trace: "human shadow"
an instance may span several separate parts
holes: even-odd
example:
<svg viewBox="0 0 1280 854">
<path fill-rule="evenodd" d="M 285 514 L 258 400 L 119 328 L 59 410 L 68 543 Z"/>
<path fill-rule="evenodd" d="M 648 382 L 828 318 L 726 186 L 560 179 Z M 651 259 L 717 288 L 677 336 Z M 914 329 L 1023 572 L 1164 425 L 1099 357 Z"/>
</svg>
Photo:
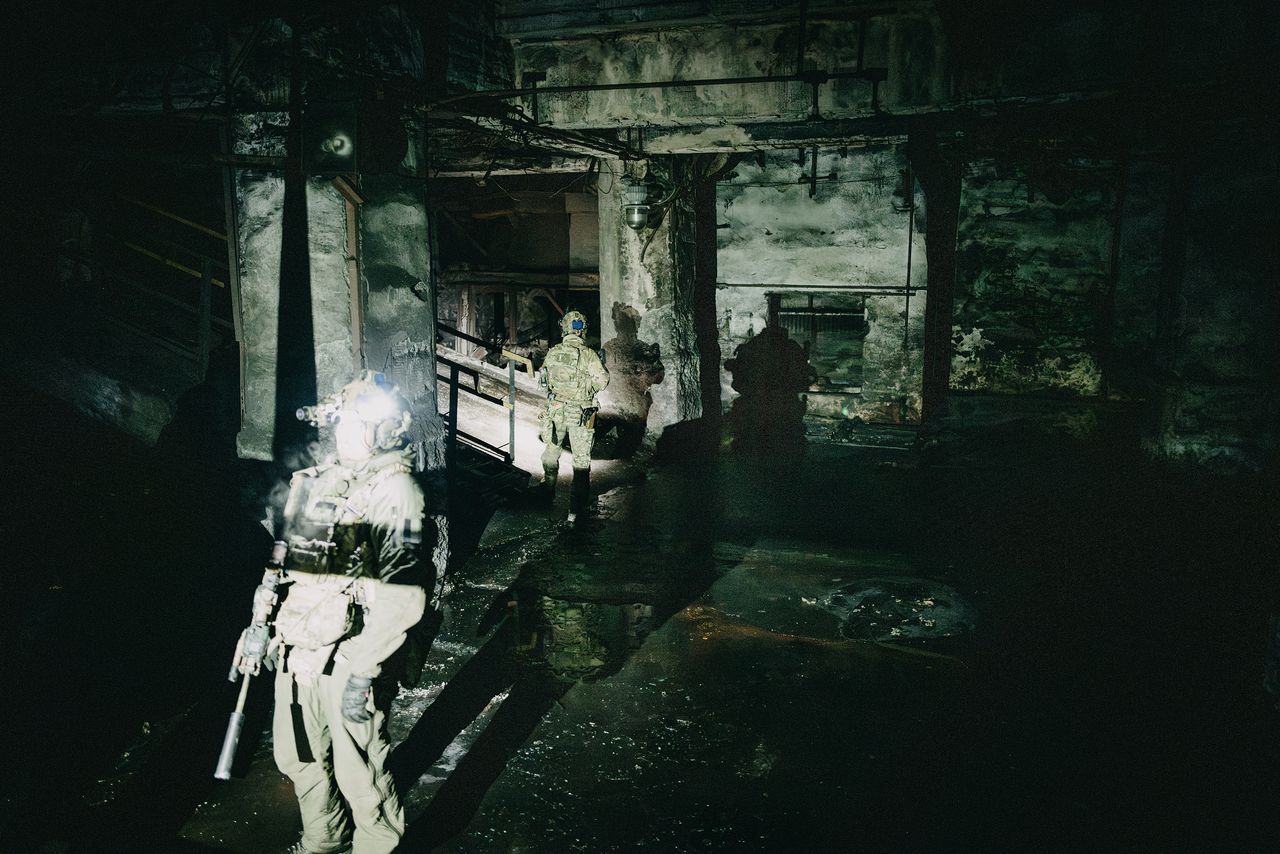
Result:
<svg viewBox="0 0 1280 854">
<path fill-rule="evenodd" d="M 804 417 L 807 404 L 802 395 L 814 380 L 815 374 L 802 347 L 779 325 L 772 324 L 738 347 L 733 358 L 725 361 L 725 367 L 732 375 L 732 388 L 739 394 L 728 414 L 734 453 L 766 459 L 798 460 L 805 452 L 805 436 Z"/>
<path fill-rule="evenodd" d="M 453 742 L 505 690 L 507 697 L 422 813 L 413 817 L 398 851 L 429 851 L 465 829 L 492 785 L 551 709 L 577 684 L 596 682 L 620 671 L 650 633 L 706 592 L 722 570 L 714 557 L 715 501 L 706 495 L 688 496 L 679 488 L 671 498 L 672 507 L 699 507 L 700 523 L 685 520 L 659 532 L 647 525 L 635 525 L 635 543 L 599 543 L 600 529 L 567 529 L 554 549 L 525 563 L 515 581 L 493 600 L 477 631 L 492 636 L 448 683 L 390 757 L 388 765 L 402 793 L 407 794 Z M 644 548 L 652 557 L 653 565 L 641 563 Z M 587 570 L 581 559 L 602 559 Z M 575 555 L 579 561 L 570 564 L 562 555 Z"/>
<path fill-rule="evenodd" d="M 606 366 L 610 372 L 610 384 L 600 395 L 601 410 L 597 419 L 597 435 L 603 435 L 612 430 L 617 435 L 613 457 L 630 457 L 642 444 L 649 410 L 652 405 L 651 386 L 664 382 L 665 372 L 658 343 L 643 342 L 639 337 L 640 313 L 633 307 L 615 301 L 611 313 L 616 335 L 602 345 Z"/>
</svg>

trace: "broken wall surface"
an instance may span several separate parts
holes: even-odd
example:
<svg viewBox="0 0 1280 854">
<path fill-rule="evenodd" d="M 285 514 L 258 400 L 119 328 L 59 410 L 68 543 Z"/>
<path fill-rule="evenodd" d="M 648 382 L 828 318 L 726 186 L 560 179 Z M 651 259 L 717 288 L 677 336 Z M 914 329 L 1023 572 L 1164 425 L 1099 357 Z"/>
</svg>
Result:
<svg viewBox="0 0 1280 854">
<path fill-rule="evenodd" d="M 963 179 L 957 245 L 954 354 L 951 388 L 1014 393 L 1047 392 L 1089 397 L 1101 391 L 1101 319 L 1109 288 L 1108 273 L 1113 226 L 1115 171 L 1114 164 L 1083 164 L 1065 179 L 1073 183 L 1052 201 L 1021 165 L 985 160 L 970 164 Z"/>
<path fill-rule="evenodd" d="M 1275 180 L 1229 170 L 1210 161 L 1180 162 L 1167 153 L 1131 159 L 1064 158 L 1056 179 L 1030 173 L 1025 164 L 986 158 L 971 164 L 964 179 L 959 232 L 951 388 L 969 401 L 959 411 L 1037 417 L 1048 400 L 1073 409 L 1078 416 L 1060 422 L 1078 436 L 1095 430 L 1107 405 L 1122 405 L 1140 413 L 1140 439 L 1152 455 L 1218 466 L 1259 468 L 1275 453 L 1278 301 L 1258 260 L 1274 256 L 1275 217 L 1266 201 L 1275 190 Z M 1262 154 L 1274 163 L 1275 147 Z"/>
<path fill-rule="evenodd" d="M 718 303 L 721 348 L 724 358 L 765 326 L 768 293 L 822 293 L 825 300 L 843 293 L 865 295 L 867 334 L 863 342 L 863 377 L 861 397 L 847 413 L 871 420 L 910 420 L 918 417 L 925 291 L 919 290 L 906 297 L 909 243 L 912 284 L 923 286 L 926 272 L 923 234 L 918 226 L 908 238 L 910 215 L 900 191 L 907 162 L 900 146 L 884 145 L 844 151 L 819 149 L 817 163 L 818 180 L 812 198 L 801 178 L 814 167 L 808 150 L 801 159 L 795 149 L 766 152 L 740 162 L 718 189 Z M 722 375 L 723 403 L 727 406 L 734 397 L 727 372 Z"/>
<path fill-rule="evenodd" d="M 598 35 L 540 40 L 530 36 L 515 45 L 516 73 L 545 72 L 545 86 L 783 75 L 807 68 L 852 71 L 858 62 L 860 21 L 833 17 L 808 22 L 803 51 L 799 51 L 801 35 L 798 23 L 709 24 L 645 32 L 605 32 Z M 804 82 L 766 82 L 741 85 L 716 85 L 539 95 L 538 119 L 563 127 L 607 127 L 622 124 L 712 124 L 764 118 L 800 120 L 810 117 L 812 88 Z M 864 66 L 888 68 L 888 80 L 879 87 L 880 106 L 895 111 L 909 111 L 939 101 L 948 95 L 945 46 L 937 21 L 927 10 L 878 15 L 865 19 Z M 818 107 L 824 118 L 872 115 L 872 84 L 862 79 L 838 79 L 820 88 Z M 525 109 L 532 114 L 532 100 L 526 99 Z"/>
</svg>

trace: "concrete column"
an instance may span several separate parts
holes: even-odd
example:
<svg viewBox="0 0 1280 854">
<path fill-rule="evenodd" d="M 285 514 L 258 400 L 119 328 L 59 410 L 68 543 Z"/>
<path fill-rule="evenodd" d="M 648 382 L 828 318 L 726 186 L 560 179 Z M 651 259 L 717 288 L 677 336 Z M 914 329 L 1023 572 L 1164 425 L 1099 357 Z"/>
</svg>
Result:
<svg viewBox="0 0 1280 854">
<path fill-rule="evenodd" d="M 283 174 L 239 169 L 235 177 L 240 288 L 245 369 L 242 393 L 242 427 L 237 439 L 237 451 L 242 458 L 272 460 L 276 426 L 279 326 L 283 242 L 285 222 L 285 178 Z M 309 279 L 312 345 L 314 349 L 315 397 L 321 397 L 340 388 L 358 368 L 352 356 L 350 290 L 345 256 L 346 216 L 342 197 L 327 179 L 313 178 L 305 182 L 306 237 Z M 234 153 L 284 156 L 287 115 L 275 113 L 241 116 L 235 126 Z"/>
<path fill-rule="evenodd" d="M 601 336 L 613 380 L 601 399 L 604 417 L 644 428 L 646 438 L 652 442 L 669 425 L 697 418 L 702 414 L 694 299 L 695 216 L 692 195 L 676 200 L 656 227 L 635 232 L 624 224 L 622 196 L 623 178 L 629 166 L 615 159 L 601 162 L 599 207 Z M 651 163 L 668 190 L 687 178 L 685 171 L 693 166 L 679 157 Z"/>
<path fill-rule="evenodd" d="M 277 339 L 285 182 L 283 173 L 236 168 L 233 179 L 241 315 L 243 372 L 241 429 L 237 437 L 237 454 L 242 458 L 271 460 L 274 434 L 277 362 Z M 237 116 L 232 129 L 232 153 L 240 155 L 285 156 L 288 113 L 272 112 Z"/>
<path fill-rule="evenodd" d="M 923 383 L 921 409 L 922 430 L 937 430 L 941 418 L 945 415 L 951 368 L 951 342 L 956 272 L 956 245 L 961 182 L 960 162 L 953 153 L 945 152 L 931 133 L 913 133 L 909 140 L 909 155 L 926 200 L 927 302 L 924 323 Z"/>
<path fill-rule="evenodd" d="M 393 176 L 366 176 L 361 187 L 366 199 L 359 213 L 362 286 L 365 297 L 365 349 L 370 369 L 385 371 L 414 405 L 419 434 L 415 438 L 422 453 L 421 464 L 430 471 L 444 468 L 444 430 L 437 411 L 435 349 L 436 319 L 432 270 L 430 225 L 421 184 Z"/>
</svg>

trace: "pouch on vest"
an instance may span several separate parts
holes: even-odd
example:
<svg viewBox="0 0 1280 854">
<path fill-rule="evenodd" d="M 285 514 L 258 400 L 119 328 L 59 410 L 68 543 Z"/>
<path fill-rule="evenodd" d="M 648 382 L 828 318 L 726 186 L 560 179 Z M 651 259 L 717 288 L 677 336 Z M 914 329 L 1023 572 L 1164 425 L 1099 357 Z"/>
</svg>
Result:
<svg viewBox="0 0 1280 854">
<path fill-rule="evenodd" d="M 276 617 L 276 627 L 283 643 L 305 649 L 318 649 L 337 642 L 351 633 L 354 626 L 354 604 L 352 596 L 343 587 L 294 583 Z"/>
</svg>

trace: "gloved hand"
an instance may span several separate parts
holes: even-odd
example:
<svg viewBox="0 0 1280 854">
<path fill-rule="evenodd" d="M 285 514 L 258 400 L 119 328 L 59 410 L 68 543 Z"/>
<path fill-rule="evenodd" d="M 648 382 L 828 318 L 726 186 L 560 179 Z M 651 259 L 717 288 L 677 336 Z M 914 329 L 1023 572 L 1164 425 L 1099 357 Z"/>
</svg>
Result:
<svg viewBox="0 0 1280 854">
<path fill-rule="evenodd" d="M 340 705 L 342 716 L 347 720 L 354 723 L 362 723 L 367 722 L 373 717 L 367 707 L 371 694 L 372 678 L 364 676 L 351 675 L 348 680 L 343 692 Z"/>
<path fill-rule="evenodd" d="M 234 681 L 236 673 L 252 676 L 258 676 L 266 659 L 271 638 L 268 626 L 261 624 L 251 624 L 240 636 L 233 663 L 231 677 Z"/>
</svg>

